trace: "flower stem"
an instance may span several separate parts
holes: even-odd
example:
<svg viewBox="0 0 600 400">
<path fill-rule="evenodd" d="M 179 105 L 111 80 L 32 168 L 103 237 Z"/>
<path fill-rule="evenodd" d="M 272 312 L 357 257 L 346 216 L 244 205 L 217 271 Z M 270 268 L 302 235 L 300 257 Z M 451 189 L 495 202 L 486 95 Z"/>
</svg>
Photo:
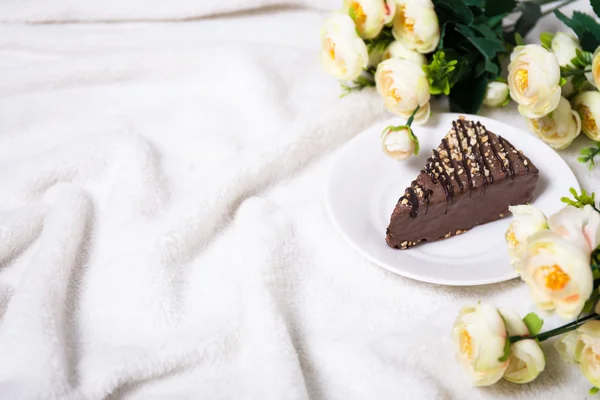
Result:
<svg viewBox="0 0 600 400">
<path fill-rule="evenodd" d="M 509 338 L 511 343 L 514 343 L 526 339 L 536 339 L 540 342 L 544 341 L 552 337 L 563 334 L 576 329 L 587 321 L 596 319 L 600 319 L 600 315 L 595 313 L 594 313 L 584 317 L 576 320 L 572 322 L 556 328 L 546 332 L 543 332 L 533 336 L 512 336 Z"/>
</svg>

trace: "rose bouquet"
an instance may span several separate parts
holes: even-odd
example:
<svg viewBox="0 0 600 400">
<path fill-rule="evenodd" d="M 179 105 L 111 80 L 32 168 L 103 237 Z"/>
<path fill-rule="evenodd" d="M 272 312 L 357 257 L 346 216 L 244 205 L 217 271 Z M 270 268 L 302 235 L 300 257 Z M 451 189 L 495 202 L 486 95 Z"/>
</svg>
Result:
<svg viewBox="0 0 600 400">
<path fill-rule="evenodd" d="M 566 207 L 547 218 L 541 211 L 529 205 L 511 207 L 513 219 L 506 232 L 505 238 L 512 265 L 530 289 L 531 298 L 539 309 L 552 313 L 570 322 L 553 330 L 541 332 L 543 320 L 533 312 L 521 320 L 517 314 L 509 310 L 495 308 L 484 303 L 465 307 L 460 311 L 452 332 L 458 360 L 475 386 L 491 385 L 503 378 L 516 383 L 526 383 L 535 379 L 545 368 L 545 357 L 540 343 L 552 337 L 563 335 L 554 345 L 566 361 L 578 365 L 584 375 L 593 386 L 592 393 L 597 392 L 600 385 L 600 266 L 600 211 L 597 207 L 594 194 L 590 196 L 583 191 L 579 195 L 572 189 L 573 199 L 563 198 Z"/>
<path fill-rule="evenodd" d="M 575 11 L 570 19 L 558 9 L 575 0 L 565 0 L 543 12 L 541 7 L 557 1 L 541 0 L 520 1 L 512 0 L 345 0 L 342 9 L 326 20 L 321 32 L 321 59 L 326 71 L 342 82 L 343 95 L 369 87 L 375 87 L 388 111 L 407 119 L 411 116 L 416 125 L 425 123 L 430 116 L 430 101 L 432 97 L 447 97 L 451 111 L 476 114 L 482 106 L 501 107 L 514 100 L 531 129 L 554 149 L 565 149 L 582 131 L 593 140 L 600 140 L 600 93 L 597 89 L 600 81 L 600 26 L 593 16 Z M 524 45 L 522 38 L 534 27 L 540 17 L 553 11 L 576 35 L 543 33 L 540 44 Z M 390 156 L 411 154 L 410 141 L 416 141 L 416 134 L 405 129 L 402 134 L 384 135 L 388 144 L 401 151 L 387 152 Z M 582 152 L 580 161 L 593 163 L 595 155 L 600 154 L 600 144 Z M 596 14 L 600 14 L 600 0 L 590 0 Z"/>
</svg>

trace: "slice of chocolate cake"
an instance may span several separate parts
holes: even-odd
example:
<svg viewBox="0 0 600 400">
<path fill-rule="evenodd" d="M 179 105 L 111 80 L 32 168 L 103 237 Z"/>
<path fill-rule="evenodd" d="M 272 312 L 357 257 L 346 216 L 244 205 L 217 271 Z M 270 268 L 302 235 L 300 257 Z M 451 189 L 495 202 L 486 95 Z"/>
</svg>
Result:
<svg viewBox="0 0 600 400">
<path fill-rule="evenodd" d="M 453 127 L 427 160 L 425 167 L 407 189 L 399 200 L 392 214 L 386 237 L 386 241 L 390 247 L 404 249 L 421 243 L 435 241 L 460 234 L 475 226 L 493 221 L 507 215 L 509 205 L 523 204 L 531 200 L 538 179 L 539 171 L 524 155 L 505 139 L 489 131 L 482 125 L 462 118 L 453 122 Z"/>
</svg>

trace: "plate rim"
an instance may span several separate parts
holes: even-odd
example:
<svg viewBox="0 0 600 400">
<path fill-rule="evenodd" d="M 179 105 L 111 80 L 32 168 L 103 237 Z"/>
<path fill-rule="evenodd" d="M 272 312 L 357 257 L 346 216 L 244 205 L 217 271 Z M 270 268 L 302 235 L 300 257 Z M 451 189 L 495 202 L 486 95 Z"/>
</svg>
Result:
<svg viewBox="0 0 600 400">
<path fill-rule="evenodd" d="M 342 146 L 335 154 L 326 176 L 324 195 L 325 199 L 325 204 L 328 215 L 336 230 L 350 246 L 368 260 L 380 267 L 394 274 L 417 281 L 437 285 L 463 287 L 488 285 L 507 281 L 515 279 L 520 276 L 518 272 L 514 270 L 500 278 L 480 279 L 476 281 L 462 280 L 453 280 L 432 278 L 421 275 L 416 275 L 411 272 L 405 271 L 400 271 L 389 266 L 366 251 L 352 238 L 347 233 L 340 225 L 335 215 L 329 194 L 335 171 L 338 164 L 343 157 L 344 151 L 354 142 L 364 135 L 369 133 L 373 128 L 380 125 L 391 124 L 395 121 L 401 121 L 403 119 L 396 116 L 374 123 L 363 130 Z M 539 138 L 531 134 L 523 129 L 493 118 L 465 113 L 440 112 L 435 116 L 438 118 L 450 117 L 455 118 L 461 116 L 472 119 L 474 118 L 491 121 L 509 126 L 513 129 L 517 130 L 528 136 L 535 141 L 553 151 L 560 158 L 576 185 L 574 188 L 578 191 L 581 190 L 579 181 L 571 168 L 565 160 L 553 149 Z"/>
</svg>

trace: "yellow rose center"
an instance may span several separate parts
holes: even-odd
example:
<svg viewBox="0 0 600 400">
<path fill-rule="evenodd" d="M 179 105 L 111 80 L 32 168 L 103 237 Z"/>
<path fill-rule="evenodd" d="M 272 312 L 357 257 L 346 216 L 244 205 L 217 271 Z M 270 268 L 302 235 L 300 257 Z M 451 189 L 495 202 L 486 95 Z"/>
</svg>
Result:
<svg viewBox="0 0 600 400">
<path fill-rule="evenodd" d="M 472 338 L 466 329 L 463 329 L 461 333 L 460 332 L 459 340 L 460 352 L 469 358 L 472 358 L 473 354 L 473 347 Z"/>
<path fill-rule="evenodd" d="M 403 4 L 399 6 L 398 13 L 398 18 L 400 23 L 407 31 L 412 32 L 414 31 L 415 20 L 407 17 L 405 12 L 406 6 L 407 5 Z"/>
<path fill-rule="evenodd" d="M 354 20 L 357 26 L 362 27 L 366 20 L 366 15 L 364 12 L 364 10 L 361 5 L 357 2 L 352 2 L 350 6 L 350 14 Z"/>
<path fill-rule="evenodd" d="M 545 266 L 539 267 L 545 279 L 545 284 L 546 288 L 555 291 L 564 289 L 571 279 L 569 275 L 564 272 L 558 265 L 555 264 L 551 266 Z"/>
<path fill-rule="evenodd" d="M 523 92 L 528 88 L 528 70 L 524 69 L 518 69 L 516 73 L 515 82 L 516 82 L 516 86 Z"/>
<path fill-rule="evenodd" d="M 514 247 L 516 247 L 520 243 L 516 238 L 514 231 L 511 229 L 507 231 L 505 235 L 505 238 L 508 243 Z"/>
<path fill-rule="evenodd" d="M 582 121 L 582 125 L 585 131 L 590 132 L 595 132 L 598 128 L 595 119 L 594 119 L 590 110 L 589 107 L 586 106 L 582 104 L 578 107 L 581 117 Z"/>
<path fill-rule="evenodd" d="M 327 38 L 326 41 L 326 48 L 328 52 L 330 57 L 332 60 L 335 59 L 336 53 L 335 54 L 335 49 L 336 47 L 334 42 L 329 38 Z"/>
<path fill-rule="evenodd" d="M 387 94 L 389 99 L 395 102 L 395 103 L 399 103 L 402 99 L 398 90 L 394 88 L 390 88 Z"/>
</svg>

